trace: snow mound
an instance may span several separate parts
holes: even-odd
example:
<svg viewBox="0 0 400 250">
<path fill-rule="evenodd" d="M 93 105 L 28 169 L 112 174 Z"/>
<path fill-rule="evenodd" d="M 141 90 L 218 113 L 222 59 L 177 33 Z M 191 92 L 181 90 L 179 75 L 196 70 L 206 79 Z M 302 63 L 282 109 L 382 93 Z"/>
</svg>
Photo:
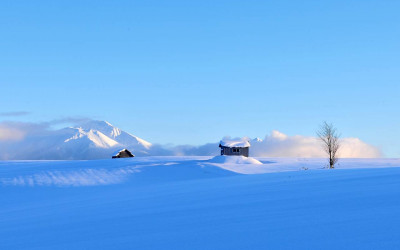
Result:
<svg viewBox="0 0 400 250">
<path fill-rule="evenodd" d="M 237 156 L 215 156 L 215 157 L 209 160 L 208 162 L 212 163 L 225 164 L 252 164 L 261 165 L 263 164 L 259 161 L 251 157 Z"/>
</svg>

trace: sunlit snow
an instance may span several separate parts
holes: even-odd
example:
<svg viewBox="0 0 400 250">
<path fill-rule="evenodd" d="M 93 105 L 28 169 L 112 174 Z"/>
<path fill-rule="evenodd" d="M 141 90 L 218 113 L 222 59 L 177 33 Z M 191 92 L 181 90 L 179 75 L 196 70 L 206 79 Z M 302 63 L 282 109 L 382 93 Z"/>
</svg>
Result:
<svg viewBox="0 0 400 250">
<path fill-rule="evenodd" d="M 0 161 L 0 249 L 230 249 L 395 249 L 399 246 L 400 200 L 400 159 L 342 159 L 334 170 L 327 169 L 327 159 L 275 158 L 253 158 L 227 157 L 145 157 L 84 161 Z"/>
</svg>

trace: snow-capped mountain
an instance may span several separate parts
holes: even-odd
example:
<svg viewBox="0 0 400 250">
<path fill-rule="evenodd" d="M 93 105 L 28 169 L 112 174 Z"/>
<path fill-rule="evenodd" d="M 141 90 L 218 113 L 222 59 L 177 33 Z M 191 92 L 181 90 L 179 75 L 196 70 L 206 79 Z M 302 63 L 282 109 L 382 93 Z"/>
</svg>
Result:
<svg viewBox="0 0 400 250">
<path fill-rule="evenodd" d="M 113 125 L 106 121 L 98 121 L 92 120 L 81 125 L 69 128 L 76 130 L 75 134 L 63 142 L 67 143 L 76 140 L 80 141 L 88 139 L 91 143 L 91 146 L 102 148 L 121 147 L 130 147 L 130 148 L 142 151 L 150 148 L 152 144 L 138 137 L 121 130 Z"/>
<path fill-rule="evenodd" d="M 104 159 L 112 157 L 113 153 L 121 149 L 126 148 L 130 150 L 135 156 L 144 156 L 148 155 L 153 146 L 152 144 L 138 137 L 128 133 L 120 129 L 105 121 L 87 121 L 87 122 L 63 129 L 42 131 L 41 133 L 33 133 L 25 137 L 23 141 L 17 141 L 13 143 L 8 143 L 6 147 L 2 150 L 2 154 L 0 159 L 40 160 L 44 159 L 53 160 L 61 160 Z"/>
<path fill-rule="evenodd" d="M 85 140 L 97 147 L 103 148 L 107 148 L 116 146 L 120 143 L 108 137 L 99 131 L 90 129 L 89 131 L 86 131 L 81 128 L 76 128 L 77 131 L 73 136 L 69 138 L 64 141 L 66 143 L 71 143 L 75 141 L 73 140 L 81 141 Z"/>
</svg>

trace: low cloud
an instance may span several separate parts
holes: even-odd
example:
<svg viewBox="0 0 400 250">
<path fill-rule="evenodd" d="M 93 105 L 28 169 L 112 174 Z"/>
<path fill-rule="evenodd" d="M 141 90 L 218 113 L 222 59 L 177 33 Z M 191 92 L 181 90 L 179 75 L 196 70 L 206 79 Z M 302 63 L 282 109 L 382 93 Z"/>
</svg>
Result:
<svg viewBox="0 0 400 250">
<path fill-rule="evenodd" d="M 274 131 L 269 135 L 268 135 L 261 141 L 253 141 L 251 149 L 251 153 L 253 156 L 264 157 L 302 157 L 306 158 L 311 157 L 326 157 L 326 153 L 324 152 L 320 141 L 315 137 L 299 136 L 301 135 L 289 136 L 278 131 Z M 381 151 L 377 148 L 364 142 L 357 138 L 341 138 L 341 147 L 338 153 L 341 158 L 372 158 L 381 157 L 382 155 Z"/>
<path fill-rule="evenodd" d="M 64 124 L 77 124 L 84 123 L 90 121 L 90 118 L 80 117 L 68 117 L 66 118 L 58 119 L 47 122 L 36 123 L 22 122 L 8 121 L 0 122 L 0 141 L 21 141 L 27 137 L 38 137 L 50 135 L 56 131 L 51 129 L 53 125 Z M 13 112 L 16 113 L 25 113 L 23 112 Z M 0 117 L 2 114 L 6 114 L 1 112 Z M 10 114 L 11 117 L 11 113 L 6 113 Z"/>
<path fill-rule="evenodd" d="M 15 122 L 11 122 L 7 121 L 5 122 L 1 122 L 0 125 L 0 141 L 5 140 L 20 140 L 24 139 L 27 135 L 41 135 L 45 133 L 47 134 L 49 131 L 49 125 L 45 123 L 37 123 Z"/>
<path fill-rule="evenodd" d="M 39 123 L 35 123 L 15 122 L 1 122 L 0 125 L 0 144 L 3 140 L 3 142 L 22 141 L 26 138 L 26 136 L 34 134 L 39 135 L 41 135 L 45 133 L 48 133 L 48 125 Z"/>
<path fill-rule="evenodd" d="M 0 141 L 18 141 L 23 139 L 25 135 L 24 131 L 19 130 L 15 128 L 12 128 L 0 125 Z"/>
<path fill-rule="evenodd" d="M 12 117 L 23 116 L 31 114 L 29 113 L 31 112 L 21 111 L 17 111 L 13 112 L 1 112 L 0 115 L 2 117 Z"/>
</svg>

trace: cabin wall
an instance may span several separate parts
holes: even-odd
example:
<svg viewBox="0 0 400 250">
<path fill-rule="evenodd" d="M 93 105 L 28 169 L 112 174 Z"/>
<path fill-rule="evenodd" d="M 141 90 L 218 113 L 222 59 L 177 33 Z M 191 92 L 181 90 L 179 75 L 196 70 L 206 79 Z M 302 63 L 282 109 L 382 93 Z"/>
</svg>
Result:
<svg viewBox="0 0 400 250">
<path fill-rule="evenodd" d="M 124 151 L 125 152 L 121 152 L 119 155 L 119 158 L 128 158 L 132 156 L 128 154 L 130 153 L 128 153 Z"/>
<path fill-rule="evenodd" d="M 221 150 L 221 155 L 237 155 L 237 156 L 241 155 L 247 157 L 249 156 L 249 147 L 241 148 L 237 148 L 223 147 L 222 145 Z"/>
</svg>

